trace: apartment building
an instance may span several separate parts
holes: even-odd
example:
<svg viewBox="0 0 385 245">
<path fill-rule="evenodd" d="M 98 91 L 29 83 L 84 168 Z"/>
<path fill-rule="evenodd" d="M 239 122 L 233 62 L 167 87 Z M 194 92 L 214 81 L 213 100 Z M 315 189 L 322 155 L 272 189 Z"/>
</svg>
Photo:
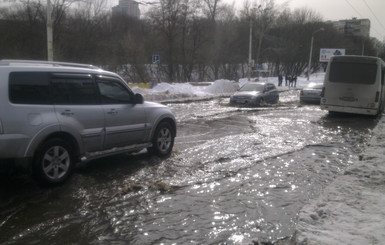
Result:
<svg viewBox="0 0 385 245">
<path fill-rule="evenodd" d="M 140 14 L 139 3 L 135 1 L 131 0 L 119 0 L 119 4 L 116 6 L 112 7 L 112 14 L 115 15 L 124 15 L 134 17 L 136 18 L 140 18 Z"/>
<path fill-rule="evenodd" d="M 341 20 L 333 22 L 334 27 L 339 31 L 343 33 L 347 36 L 356 36 L 369 37 L 370 33 L 370 20 L 368 19 L 362 19 L 352 18 L 354 19 L 345 20 Z"/>
</svg>

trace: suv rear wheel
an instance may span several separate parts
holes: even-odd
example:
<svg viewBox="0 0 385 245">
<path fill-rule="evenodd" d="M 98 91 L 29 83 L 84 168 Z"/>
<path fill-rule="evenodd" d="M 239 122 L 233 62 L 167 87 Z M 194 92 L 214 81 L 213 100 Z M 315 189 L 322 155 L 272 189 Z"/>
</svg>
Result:
<svg viewBox="0 0 385 245">
<path fill-rule="evenodd" d="M 151 151 L 150 152 L 155 154 L 159 156 L 166 156 L 170 154 L 172 150 L 174 143 L 174 132 L 172 127 L 169 123 L 165 122 L 161 122 L 158 126 L 155 131 L 152 142 L 153 146 L 147 150 Z"/>
<path fill-rule="evenodd" d="M 47 141 L 39 148 L 35 157 L 33 164 L 33 169 L 35 174 L 38 178 L 38 180 L 45 184 L 57 184 L 61 183 L 67 179 L 71 173 L 74 163 L 74 156 L 72 148 L 67 142 L 63 140 L 58 138 L 54 138 Z"/>
</svg>

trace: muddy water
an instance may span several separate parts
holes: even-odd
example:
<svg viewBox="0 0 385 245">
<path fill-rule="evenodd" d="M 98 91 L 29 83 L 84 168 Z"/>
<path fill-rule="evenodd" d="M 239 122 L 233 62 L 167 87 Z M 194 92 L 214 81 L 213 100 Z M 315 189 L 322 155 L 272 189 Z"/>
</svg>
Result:
<svg viewBox="0 0 385 245">
<path fill-rule="evenodd" d="M 297 91 L 282 93 L 280 104 L 263 108 L 247 108 L 229 107 L 226 98 L 190 103 L 169 104 L 178 118 L 178 135 L 172 157 L 162 159 L 143 153 L 133 156 L 123 155 L 95 161 L 85 168 L 77 171 L 69 181 L 60 187 L 45 189 L 38 186 L 29 177 L 17 174 L 1 179 L 0 244 L 4 244 L 224 244 L 251 244 L 256 241 L 273 243 L 288 241 L 295 231 L 297 215 L 302 206 L 318 195 L 337 175 L 342 174 L 345 168 L 358 159 L 377 122 L 376 118 L 352 116 L 330 116 L 316 106 L 301 106 L 297 104 Z"/>
</svg>

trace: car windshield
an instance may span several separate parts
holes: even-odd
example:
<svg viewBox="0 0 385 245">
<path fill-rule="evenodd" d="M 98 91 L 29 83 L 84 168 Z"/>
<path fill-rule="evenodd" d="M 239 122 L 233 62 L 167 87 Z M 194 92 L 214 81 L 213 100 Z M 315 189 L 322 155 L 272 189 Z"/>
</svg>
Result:
<svg viewBox="0 0 385 245">
<path fill-rule="evenodd" d="M 239 91 L 259 91 L 263 92 L 264 90 L 264 86 L 265 85 L 261 84 L 248 83 L 246 84 L 239 89 Z"/>
</svg>

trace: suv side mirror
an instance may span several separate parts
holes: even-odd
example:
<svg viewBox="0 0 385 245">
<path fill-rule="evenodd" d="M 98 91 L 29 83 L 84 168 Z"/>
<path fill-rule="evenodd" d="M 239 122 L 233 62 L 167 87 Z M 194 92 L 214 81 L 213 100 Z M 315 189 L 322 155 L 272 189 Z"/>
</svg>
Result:
<svg viewBox="0 0 385 245">
<path fill-rule="evenodd" d="M 134 95 L 134 104 L 143 104 L 144 100 L 143 96 L 140 94 L 138 93 Z"/>
</svg>

